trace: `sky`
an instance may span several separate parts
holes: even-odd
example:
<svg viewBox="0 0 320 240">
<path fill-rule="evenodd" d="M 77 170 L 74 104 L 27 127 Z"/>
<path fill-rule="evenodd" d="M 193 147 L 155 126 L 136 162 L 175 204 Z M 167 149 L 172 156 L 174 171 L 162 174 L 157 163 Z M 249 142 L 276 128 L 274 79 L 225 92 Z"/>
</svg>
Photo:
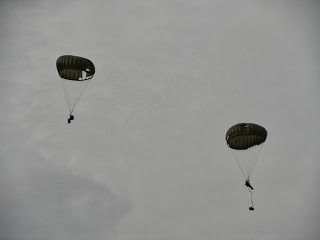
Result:
<svg viewBox="0 0 320 240">
<path fill-rule="evenodd" d="M 56 0 L 1 0 L 0 5 L 0 110 L 0 240 L 103 240 L 192 240 L 196 239 L 271 240 L 319 240 L 320 204 L 320 147 L 319 143 L 320 127 L 319 93 L 320 87 L 320 2 L 316 0 L 233 1 L 229 0 Z M 244 184 L 245 180 L 225 140 L 225 133 L 231 126 L 241 122 L 254 122 L 266 128 L 268 135 L 251 179 L 254 190 L 253 196 L 255 211 L 249 212 L 250 195 Z M 67 125 L 68 112 L 67 106 L 55 64 L 58 57 L 67 54 L 89 58 L 95 65 L 96 73 L 74 111 L 75 119 Z"/>
</svg>

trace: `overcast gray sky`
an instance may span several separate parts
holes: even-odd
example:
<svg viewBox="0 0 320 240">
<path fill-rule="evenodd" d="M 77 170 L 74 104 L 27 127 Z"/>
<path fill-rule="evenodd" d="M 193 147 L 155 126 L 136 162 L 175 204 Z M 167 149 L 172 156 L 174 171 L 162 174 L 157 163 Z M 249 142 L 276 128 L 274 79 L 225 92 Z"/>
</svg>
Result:
<svg viewBox="0 0 320 240">
<path fill-rule="evenodd" d="M 286 240 L 320 240 L 320 191 L 319 96 L 320 84 L 320 2 L 315 0 L 288 1 L 172 0 L 56 0 L 1 0 L 0 5 L 0 110 L 0 240 L 7 240 L 154 240 L 237 239 Z M 256 211 L 249 212 L 250 201 L 243 177 L 224 139 L 229 127 L 240 122 L 253 122 L 264 126 L 269 134 L 252 177 Z M 96 73 L 75 110 L 75 119 L 69 126 L 67 106 L 55 65 L 56 59 L 66 53 L 91 59 L 96 67 Z"/>
</svg>

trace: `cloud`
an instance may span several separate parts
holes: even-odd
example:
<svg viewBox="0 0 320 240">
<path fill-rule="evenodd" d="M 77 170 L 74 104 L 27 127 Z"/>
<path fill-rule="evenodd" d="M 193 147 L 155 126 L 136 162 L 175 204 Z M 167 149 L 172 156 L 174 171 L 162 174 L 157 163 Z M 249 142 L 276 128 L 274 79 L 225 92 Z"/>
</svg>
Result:
<svg viewBox="0 0 320 240">
<path fill-rule="evenodd" d="M 14 144 L 9 143 L 12 147 L 8 147 L 3 151 L 1 156 L 3 160 L 1 163 L 0 178 L 1 182 L 0 187 L 1 191 L 0 208 L 0 230 L 1 234 L 0 239 L 28 239 L 26 240 L 45 239 L 51 240 L 58 239 L 107 239 L 115 239 L 119 222 L 127 213 L 131 207 L 130 203 L 122 196 L 115 194 L 108 188 L 106 184 L 97 183 L 92 179 L 74 173 L 69 169 L 64 166 L 53 164 L 45 160 L 37 150 L 38 148 L 27 143 L 22 143 L 27 137 L 20 131 L 19 135 L 21 142 L 16 140 Z"/>
</svg>

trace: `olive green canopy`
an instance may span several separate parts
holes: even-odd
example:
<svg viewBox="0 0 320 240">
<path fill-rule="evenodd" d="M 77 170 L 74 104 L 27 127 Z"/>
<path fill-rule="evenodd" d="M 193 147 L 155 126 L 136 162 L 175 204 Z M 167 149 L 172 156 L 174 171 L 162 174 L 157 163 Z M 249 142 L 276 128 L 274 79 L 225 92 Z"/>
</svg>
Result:
<svg viewBox="0 0 320 240">
<path fill-rule="evenodd" d="M 69 55 L 63 55 L 58 58 L 56 62 L 56 66 L 60 77 L 67 80 L 80 81 L 91 79 L 95 73 L 95 68 L 93 63 L 88 59 L 82 57 Z"/>
<path fill-rule="evenodd" d="M 265 128 L 256 124 L 252 123 L 240 123 L 233 126 L 227 131 L 226 136 L 227 145 L 231 148 L 237 150 L 245 150 L 251 147 L 258 145 L 266 141 L 267 136 L 267 132 Z"/>
</svg>

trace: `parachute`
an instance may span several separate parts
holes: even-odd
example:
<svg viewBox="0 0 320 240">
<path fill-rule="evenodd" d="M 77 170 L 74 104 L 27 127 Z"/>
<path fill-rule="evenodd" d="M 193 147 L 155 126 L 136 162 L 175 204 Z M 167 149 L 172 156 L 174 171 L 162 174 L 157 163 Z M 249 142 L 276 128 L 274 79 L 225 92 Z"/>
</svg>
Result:
<svg viewBox="0 0 320 240">
<path fill-rule="evenodd" d="M 60 76 L 63 89 L 67 103 L 69 112 L 71 117 L 75 108 L 86 88 L 88 84 L 94 75 L 95 73 L 95 67 L 93 63 L 88 59 L 82 57 L 69 55 L 64 55 L 57 58 L 56 65 L 59 76 Z"/>
<path fill-rule="evenodd" d="M 238 164 L 241 171 L 246 180 L 246 185 L 251 193 L 251 199 L 252 205 L 248 210 L 254 210 L 252 199 L 252 191 L 253 189 L 250 183 L 250 178 L 252 174 L 259 157 L 260 152 L 267 137 L 267 132 L 265 128 L 256 124 L 252 123 L 240 123 L 231 127 L 226 133 L 226 142 Z"/>
</svg>

